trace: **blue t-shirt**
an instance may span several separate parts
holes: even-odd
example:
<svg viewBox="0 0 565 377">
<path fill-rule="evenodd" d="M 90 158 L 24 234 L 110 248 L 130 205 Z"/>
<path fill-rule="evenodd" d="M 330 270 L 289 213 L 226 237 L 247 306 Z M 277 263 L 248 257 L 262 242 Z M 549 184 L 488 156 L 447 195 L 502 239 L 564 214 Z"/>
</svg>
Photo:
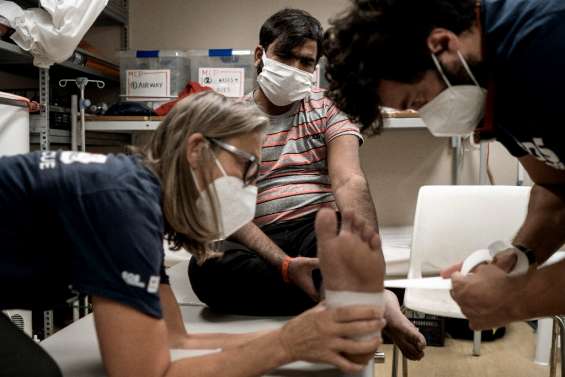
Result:
<svg viewBox="0 0 565 377">
<path fill-rule="evenodd" d="M 101 296 L 130 306 L 153 317 L 162 318 L 158 287 L 160 283 L 169 283 L 163 268 L 164 253 L 162 241 L 164 229 L 159 181 L 136 157 L 123 155 L 101 155 L 72 152 L 35 152 L 30 154 L 0 158 L 0 309 L 17 308 L 43 308 L 61 301 L 71 289 L 87 294 Z"/>
<path fill-rule="evenodd" d="M 561 170 L 565 169 L 565 122 L 563 114 L 565 99 L 565 0 L 482 0 L 482 23 L 486 46 L 486 56 L 487 66 L 494 76 L 495 93 L 494 112 L 494 121 L 498 140 L 502 142 L 514 156 L 519 157 L 530 154 L 548 165 Z"/>
</svg>

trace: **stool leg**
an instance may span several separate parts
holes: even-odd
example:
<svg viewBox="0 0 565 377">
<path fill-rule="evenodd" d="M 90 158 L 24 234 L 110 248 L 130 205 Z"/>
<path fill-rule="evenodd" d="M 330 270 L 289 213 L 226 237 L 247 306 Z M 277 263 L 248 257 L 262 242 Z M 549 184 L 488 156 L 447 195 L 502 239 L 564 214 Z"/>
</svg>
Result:
<svg viewBox="0 0 565 377">
<path fill-rule="evenodd" d="M 481 331 L 474 331 L 473 346 L 473 356 L 480 356 L 481 336 Z"/>
<path fill-rule="evenodd" d="M 550 363 L 550 374 L 549 372 L 550 377 L 555 377 L 556 375 L 557 361 L 557 342 L 559 331 L 559 329 L 556 318 L 554 316 L 553 320 L 553 324 L 551 344 Z"/>
<path fill-rule="evenodd" d="M 559 327 L 559 331 L 561 346 L 561 357 L 560 361 L 561 365 L 561 376 L 565 376 L 565 322 L 564 317 L 557 317 L 557 323 Z"/>
<path fill-rule="evenodd" d="M 402 357 L 402 372 L 403 370 L 402 376 L 404 377 L 408 377 L 408 364 L 407 359 L 403 354 Z"/>
<path fill-rule="evenodd" d="M 397 377 L 398 375 L 397 371 L 398 365 L 398 348 L 397 346 L 393 344 L 393 348 L 392 367 L 392 374 L 391 372 L 392 377 Z"/>
</svg>

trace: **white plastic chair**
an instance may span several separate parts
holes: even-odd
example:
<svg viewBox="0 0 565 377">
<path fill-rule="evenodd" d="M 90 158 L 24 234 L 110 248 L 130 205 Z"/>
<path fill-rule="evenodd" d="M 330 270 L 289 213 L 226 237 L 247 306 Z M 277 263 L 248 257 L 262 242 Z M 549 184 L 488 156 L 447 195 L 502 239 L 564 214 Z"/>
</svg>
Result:
<svg viewBox="0 0 565 377">
<path fill-rule="evenodd" d="M 478 249 L 485 248 L 495 240 L 511 241 L 526 217 L 530 187 L 506 186 L 423 186 L 419 192 L 415 217 L 408 278 L 422 278 L 423 268 L 439 271 L 460 261 Z M 404 308 L 432 315 L 454 318 L 465 318 L 457 304 L 453 300 L 447 290 L 436 290 L 405 289 Z M 480 352 L 480 332 L 475 332 L 473 355 L 478 356 Z M 407 376 L 406 361 L 403 357 L 403 375 Z M 393 358 L 393 377 L 397 367 L 397 359 Z"/>
</svg>

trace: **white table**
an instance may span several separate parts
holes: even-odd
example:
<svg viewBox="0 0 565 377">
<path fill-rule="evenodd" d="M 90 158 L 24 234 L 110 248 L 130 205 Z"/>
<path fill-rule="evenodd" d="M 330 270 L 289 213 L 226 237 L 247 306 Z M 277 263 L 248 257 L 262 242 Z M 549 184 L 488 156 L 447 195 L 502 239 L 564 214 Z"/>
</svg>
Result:
<svg viewBox="0 0 565 377">
<path fill-rule="evenodd" d="M 60 367 L 65 377 L 105 377 L 106 375 L 103 368 L 94 326 L 93 316 L 89 315 L 65 328 L 41 343 L 42 347 L 52 356 Z M 181 306 L 182 315 L 186 325 L 190 332 L 223 332 L 236 333 L 274 329 L 280 327 L 285 322 L 287 318 L 261 318 L 237 316 L 218 316 L 211 313 L 206 308 L 199 306 L 186 306 Z M 298 362 L 282 367 L 269 373 L 268 377 L 300 376 L 309 377 L 337 377 L 342 375 L 336 368 L 327 365 Z M 191 357 L 218 351 L 212 350 L 171 350 L 171 358 L 175 360 L 186 357 Z"/>
</svg>

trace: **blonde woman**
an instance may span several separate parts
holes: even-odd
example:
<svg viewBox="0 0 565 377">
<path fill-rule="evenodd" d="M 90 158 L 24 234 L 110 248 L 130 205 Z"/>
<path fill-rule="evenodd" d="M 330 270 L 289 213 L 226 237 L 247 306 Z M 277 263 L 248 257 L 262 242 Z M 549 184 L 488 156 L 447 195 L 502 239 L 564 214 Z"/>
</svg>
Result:
<svg viewBox="0 0 565 377">
<path fill-rule="evenodd" d="M 208 92 L 180 101 L 162 123 L 141 155 L 102 155 L 68 152 L 39 152 L 0 159 L 0 237 L 3 242 L 0 251 L 0 309 L 46 306 L 64 297 L 68 287 L 92 296 L 97 334 L 105 367 L 109 376 L 256 376 L 285 363 L 301 360 L 333 364 L 348 372 L 361 370 L 363 362 L 381 344 L 378 335 L 362 341 L 354 341 L 349 338 L 380 331 L 383 326 L 382 313 L 370 306 L 353 306 L 336 310 L 320 306 L 290 321 L 279 330 L 247 335 L 208 334 L 188 334 L 163 269 L 162 239 L 165 235 L 177 246 L 183 246 L 201 261 L 210 257 L 210 242 L 228 236 L 253 218 L 256 196 L 255 181 L 263 129 L 269 121 L 247 105 L 231 102 L 219 94 Z M 0 376 L 60 376 L 59 367 L 42 349 L 18 330 L 4 317 L 0 315 Z M 377 236 L 353 220 L 337 235 L 334 215 L 327 212 L 320 217 L 320 229 L 324 229 L 327 249 L 335 251 L 345 243 L 367 258 L 375 259 Z M 223 352 L 175 361 L 170 360 L 169 348 L 222 348 Z M 349 264 L 327 267 L 326 283 L 339 282 L 333 288 L 348 289 L 347 278 L 335 280 Z M 382 277 L 372 271 L 359 273 L 355 278 L 361 285 L 382 286 Z M 365 355 L 363 359 L 343 355 Z"/>
</svg>

